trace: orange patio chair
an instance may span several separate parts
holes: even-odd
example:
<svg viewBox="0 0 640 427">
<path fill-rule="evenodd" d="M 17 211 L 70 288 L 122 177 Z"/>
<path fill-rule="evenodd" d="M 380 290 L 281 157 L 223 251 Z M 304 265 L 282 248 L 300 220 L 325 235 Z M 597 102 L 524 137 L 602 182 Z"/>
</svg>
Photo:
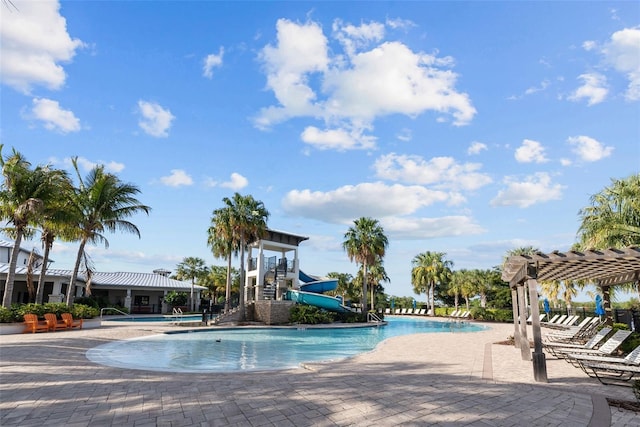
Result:
<svg viewBox="0 0 640 427">
<path fill-rule="evenodd" d="M 44 314 L 45 320 L 48 325 L 50 331 L 54 331 L 58 330 L 67 329 L 67 324 L 63 321 L 59 321 L 54 313 L 47 313 L 45 315 Z"/>
<path fill-rule="evenodd" d="M 76 328 L 81 329 L 83 324 L 83 319 L 74 319 L 72 314 L 70 313 L 62 313 L 61 315 L 62 319 L 65 323 L 67 326 L 67 328 L 72 329 Z"/>
<path fill-rule="evenodd" d="M 46 332 L 49 330 L 49 326 L 47 322 L 38 320 L 38 316 L 35 314 L 31 314 L 29 313 L 24 315 L 24 319 L 25 329 L 22 333 L 26 333 L 30 332 L 32 333 L 39 332 Z"/>
</svg>

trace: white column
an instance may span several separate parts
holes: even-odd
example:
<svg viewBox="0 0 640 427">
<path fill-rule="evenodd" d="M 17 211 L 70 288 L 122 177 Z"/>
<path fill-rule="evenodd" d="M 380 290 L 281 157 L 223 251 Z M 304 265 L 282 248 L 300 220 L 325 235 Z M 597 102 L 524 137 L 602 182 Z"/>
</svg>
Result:
<svg viewBox="0 0 640 427">
<path fill-rule="evenodd" d="M 131 313 L 132 308 L 132 304 L 131 289 L 127 289 L 126 291 L 126 295 L 124 303 L 124 307 L 126 307 Z"/>
</svg>

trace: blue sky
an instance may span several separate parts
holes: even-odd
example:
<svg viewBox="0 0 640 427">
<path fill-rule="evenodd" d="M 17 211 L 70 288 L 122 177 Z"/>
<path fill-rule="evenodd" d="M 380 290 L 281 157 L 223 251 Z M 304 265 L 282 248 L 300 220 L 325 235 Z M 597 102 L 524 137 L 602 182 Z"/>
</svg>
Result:
<svg viewBox="0 0 640 427">
<path fill-rule="evenodd" d="M 205 245 L 212 212 L 236 191 L 263 201 L 270 214 L 269 227 L 310 237 L 300 250 L 301 270 L 318 276 L 333 271 L 355 274 L 357 268 L 341 249 L 342 238 L 354 219 L 365 215 L 379 220 L 390 241 L 385 267 L 392 281 L 385 286 L 389 294 L 411 296 L 410 274 L 412 257 L 427 250 L 445 252 L 456 268 L 490 268 L 500 264 L 505 251 L 530 244 L 546 252 L 567 249 L 576 241 L 579 209 L 588 205 L 590 196 L 616 180 L 640 171 L 640 4 L 634 2 L 113 2 L 40 2 L 12 0 L 13 7 L 1 4 L 1 108 L 0 139 L 6 156 L 14 147 L 33 163 L 70 168 L 70 158 L 77 155 L 86 171 L 98 162 L 141 189 L 140 201 L 152 207 L 151 215 L 133 218 L 143 236 L 108 234 L 110 248 L 88 248 L 99 271 L 150 271 L 157 268 L 173 269 L 186 256 L 197 256 L 219 266 Z M 72 269 L 77 243 L 56 242 L 52 255 L 56 267 Z"/>
</svg>

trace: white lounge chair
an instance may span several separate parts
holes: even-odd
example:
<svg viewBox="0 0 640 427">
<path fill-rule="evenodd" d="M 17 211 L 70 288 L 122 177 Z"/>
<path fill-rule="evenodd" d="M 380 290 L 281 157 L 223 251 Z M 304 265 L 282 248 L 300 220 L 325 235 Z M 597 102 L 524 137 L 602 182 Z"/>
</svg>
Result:
<svg viewBox="0 0 640 427">
<path fill-rule="evenodd" d="M 570 349 L 564 350 L 560 349 L 559 354 L 572 364 L 577 365 L 577 362 L 572 361 L 577 354 L 585 355 L 610 356 L 623 342 L 632 332 L 627 330 L 619 330 L 597 349 Z"/>
<path fill-rule="evenodd" d="M 605 356 L 601 356 L 585 354 L 576 354 L 572 356 L 573 361 L 575 361 L 579 364 L 589 362 L 606 363 L 613 364 L 618 363 L 630 365 L 636 365 L 640 366 L 640 345 L 633 350 L 624 357 Z"/>
<path fill-rule="evenodd" d="M 611 332 L 612 328 L 608 327 L 604 327 L 599 331 L 589 340 L 584 344 L 561 342 L 548 342 L 543 341 L 543 346 L 546 350 L 552 354 L 557 357 L 563 357 L 559 354 L 556 354 L 556 352 L 571 352 L 571 350 L 593 349 Z"/>
<path fill-rule="evenodd" d="M 391 310 L 390 308 L 386 308 L 385 310 L 385 314 L 387 315 L 391 314 Z"/>
<path fill-rule="evenodd" d="M 421 315 L 425 315 L 426 311 L 427 310 L 423 308 L 421 309 L 420 310 L 418 314 Z"/>
<path fill-rule="evenodd" d="M 401 313 L 402 315 L 406 315 L 407 314 L 407 310 L 409 309 L 405 308 L 402 308 Z"/>
<path fill-rule="evenodd" d="M 623 358 L 606 357 L 598 358 L 594 360 L 583 358 L 578 361 L 582 370 L 590 376 L 597 378 L 602 384 L 621 384 L 629 381 L 633 379 L 640 379 L 640 345 Z"/>
</svg>

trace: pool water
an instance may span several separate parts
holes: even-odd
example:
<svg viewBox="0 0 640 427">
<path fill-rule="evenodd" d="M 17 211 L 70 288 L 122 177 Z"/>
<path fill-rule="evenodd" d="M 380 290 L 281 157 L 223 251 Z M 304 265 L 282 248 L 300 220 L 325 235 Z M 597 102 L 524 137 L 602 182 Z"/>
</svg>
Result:
<svg viewBox="0 0 640 427">
<path fill-rule="evenodd" d="M 184 333 L 165 334 L 108 343 L 91 349 L 87 353 L 87 358 L 93 362 L 114 367 L 167 372 L 227 372 L 286 369 L 296 367 L 305 362 L 338 360 L 371 350 L 383 340 L 394 336 L 421 333 L 437 333 L 444 332 L 463 333 L 484 330 L 482 326 L 467 323 L 439 321 L 416 318 L 387 318 L 388 326 L 357 328 L 250 328 L 240 328 Z"/>
</svg>

